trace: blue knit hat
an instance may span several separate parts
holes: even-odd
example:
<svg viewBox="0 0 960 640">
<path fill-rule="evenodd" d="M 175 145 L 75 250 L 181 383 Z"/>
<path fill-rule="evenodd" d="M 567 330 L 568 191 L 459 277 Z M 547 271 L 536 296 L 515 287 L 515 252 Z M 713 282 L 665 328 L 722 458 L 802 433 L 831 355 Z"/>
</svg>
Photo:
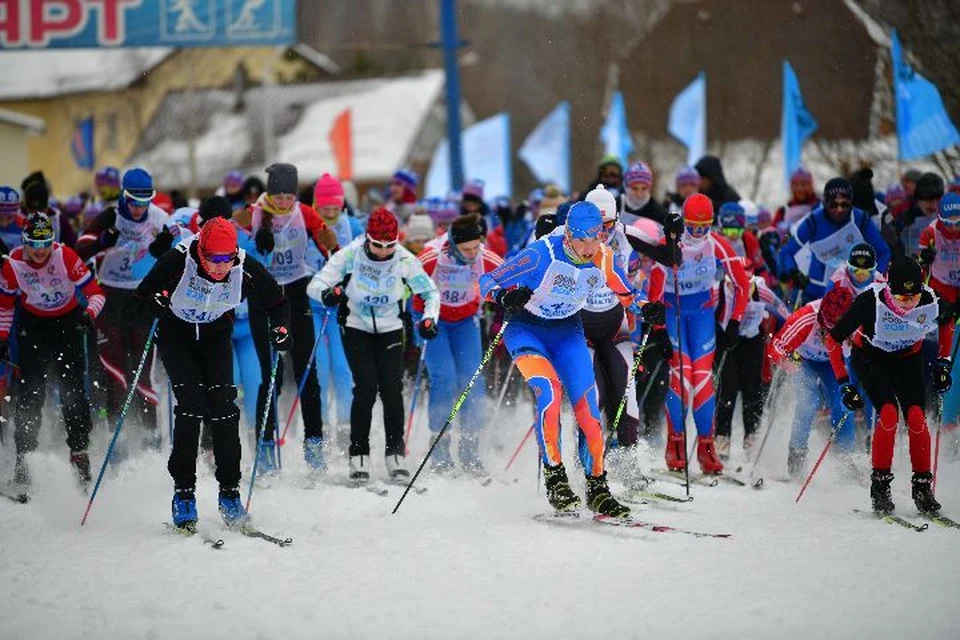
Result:
<svg viewBox="0 0 960 640">
<path fill-rule="evenodd" d="M 744 207 L 737 202 L 726 202 L 721 207 L 718 214 L 718 223 L 721 228 L 732 228 L 741 229 L 745 228 L 746 218 Z"/>
<path fill-rule="evenodd" d="M 588 239 L 597 238 L 602 230 L 603 226 L 602 214 L 597 206 L 590 202 L 576 202 L 570 209 L 566 217 L 565 228 L 573 239 Z"/>
<path fill-rule="evenodd" d="M 152 201 L 156 194 L 151 176 L 147 171 L 142 168 L 136 167 L 125 172 L 123 176 L 121 186 L 124 196 L 139 203 L 148 203 Z"/>
<path fill-rule="evenodd" d="M 393 181 L 403 184 L 406 189 L 413 191 L 415 191 L 418 185 L 418 177 L 416 172 L 411 169 L 405 169 L 401 169 L 395 172 L 393 176 Z"/>
<path fill-rule="evenodd" d="M 21 200 L 20 195 L 17 190 L 9 186 L 0 186 L 0 214 L 16 214 L 20 212 L 20 206 Z"/>
</svg>

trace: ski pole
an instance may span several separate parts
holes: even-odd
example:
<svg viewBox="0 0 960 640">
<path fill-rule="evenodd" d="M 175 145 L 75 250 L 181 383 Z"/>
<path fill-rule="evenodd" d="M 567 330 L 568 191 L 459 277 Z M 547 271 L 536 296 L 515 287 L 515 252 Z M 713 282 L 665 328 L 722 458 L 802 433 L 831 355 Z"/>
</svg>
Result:
<svg viewBox="0 0 960 640">
<path fill-rule="evenodd" d="M 80 523 L 82 527 L 85 523 L 97 494 L 110 458 L 114 449 L 136 390 L 138 382 L 149 354 L 158 325 L 159 318 L 154 318 L 144 346 L 139 363 L 131 383 L 114 432 L 110 442 L 90 497 Z"/>
<path fill-rule="evenodd" d="M 651 373 L 650 378 L 638 402 L 638 408 L 642 409 L 644 403 L 656 380 L 663 363 L 663 360 L 659 360 Z"/>
<path fill-rule="evenodd" d="M 682 321 L 680 306 L 678 267 L 675 263 L 672 268 L 674 280 L 675 313 L 677 326 L 678 362 L 678 373 L 681 401 L 681 425 L 683 437 L 683 449 L 686 458 L 684 462 L 685 488 L 686 496 L 690 496 L 689 467 L 689 461 L 690 457 L 687 453 L 688 447 L 686 421 L 686 403 L 684 365 L 683 360 Z M 692 361 L 691 363 L 691 380 L 692 378 Z"/>
<path fill-rule="evenodd" d="M 754 480 L 755 474 L 759 466 L 760 459 L 764 450 L 773 425 L 772 419 L 766 419 L 772 410 L 775 403 L 773 401 L 775 394 L 778 396 L 783 384 L 786 374 L 778 369 L 774 374 L 777 378 L 768 396 L 763 416 L 766 423 L 767 427 L 756 453 L 753 466 L 749 477 L 752 485 Z"/>
<path fill-rule="evenodd" d="M 509 470 L 520 453 L 526 442 L 534 431 L 535 425 L 531 425 L 524 436 L 508 462 L 504 470 L 505 472 Z"/>
<path fill-rule="evenodd" d="M 257 472 L 260 453 L 266 427 L 267 419 L 271 410 L 280 355 L 279 351 L 275 351 L 273 355 L 273 360 L 266 399 L 266 403 L 261 420 L 256 450 L 245 508 L 249 511 Z"/>
<path fill-rule="evenodd" d="M 465 401 L 468 395 L 485 366 L 491 358 L 494 350 L 501 339 L 510 321 L 505 320 L 499 331 L 489 345 L 479 365 L 468 384 L 454 404 L 450 413 L 443 426 L 436 436 L 414 475 L 411 479 L 391 513 L 396 513 L 426 464 L 437 444 L 443 436 Z"/>
<path fill-rule="evenodd" d="M 843 426 L 850 412 L 845 412 L 836 426 L 831 433 L 821 453 L 796 498 L 795 503 L 799 503 L 800 500 L 826 455 L 840 430 Z"/>
<path fill-rule="evenodd" d="M 425 365 L 425 358 L 428 343 L 424 341 L 422 346 L 419 360 L 416 372 L 410 411 L 407 423 L 405 438 L 405 455 L 409 455 L 409 444 L 412 433 L 414 415 L 417 404 L 420 388 L 420 383 L 423 369 Z"/>
<path fill-rule="evenodd" d="M 509 384 L 515 368 L 515 363 L 511 358 L 511 363 L 507 374 L 501 387 L 501 389 L 490 424 L 496 425 Z"/>
<path fill-rule="evenodd" d="M 301 396 L 310 372 L 314 365 L 318 348 L 323 339 L 328 321 L 331 314 L 325 313 L 320 330 L 303 375 L 298 385 L 298 389 L 296 397 L 288 414 L 285 425 L 277 444 L 281 447 L 285 445 L 285 438 L 292 421 L 295 412 L 299 404 Z"/>
<path fill-rule="evenodd" d="M 941 433 L 943 402 L 942 394 L 938 394 L 937 428 L 935 438 L 935 444 L 933 462 L 933 474 L 931 490 L 935 494 L 937 478 Z"/>
<path fill-rule="evenodd" d="M 611 433 L 616 433 L 618 425 L 628 400 L 628 395 L 632 389 L 629 381 L 635 378 L 636 374 L 642 363 L 643 354 L 647 347 L 649 336 L 653 329 L 651 327 L 644 335 L 634 359 L 627 385 L 618 407 L 611 429 Z"/>
</svg>

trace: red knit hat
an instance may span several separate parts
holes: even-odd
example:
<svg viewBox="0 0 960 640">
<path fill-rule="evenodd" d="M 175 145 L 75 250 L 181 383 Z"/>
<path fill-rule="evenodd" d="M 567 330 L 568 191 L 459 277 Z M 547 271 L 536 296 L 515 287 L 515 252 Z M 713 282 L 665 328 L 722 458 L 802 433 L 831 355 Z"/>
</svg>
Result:
<svg viewBox="0 0 960 640">
<path fill-rule="evenodd" d="M 399 231 L 397 219 L 392 212 L 383 207 L 377 207 L 371 214 L 368 219 L 366 232 L 368 237 L 373 240 L 381 242 L 392 242 L 397 240 L 399 235 Z"/>
<path fill-rule="evenodd" d="M 340 182 L 328 173 L 324 173 L 318 180 L 314 189 L 314 207 L 334 206 L 333 205 L 342 207 L 344 203 L 344 191 Z"/>
<path fill-rule="evenodd" d="M 714 214 L 712 202 L 705 194 L 696 193 L 688 197 L 684 202 L 682 211 L 684 222 L 692 224 L 710 224 L 713 220 Z"/>
<path fill-rule="evenodd" d="M 237 252 L 237 234 L 234 225 L 230 222 L 223 218 L 211 218 L 202 226 L 199 236 L 199 248 L 202 254 L 213 255 L 223 255 Z"/>
</svg>

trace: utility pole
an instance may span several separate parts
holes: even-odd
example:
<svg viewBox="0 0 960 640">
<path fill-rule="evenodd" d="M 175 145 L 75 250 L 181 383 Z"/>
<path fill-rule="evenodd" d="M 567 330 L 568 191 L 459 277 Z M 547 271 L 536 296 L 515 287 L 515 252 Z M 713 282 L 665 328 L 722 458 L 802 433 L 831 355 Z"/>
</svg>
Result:
<svg viewBox="0 0 960 640">
<path fill-rule="evenodd" d="M 452 189 L 458 191 L 462 188 L 464 177 L 463 172 L 460 111 L 461 91 L 459 74 L 458 49 L 467 44 L 459 40 L 457 17 L 457 0 L 440 0 L 440 44 L 443 50 L 445 76 L 450 168 L 450 183 Z"/>
</svg>

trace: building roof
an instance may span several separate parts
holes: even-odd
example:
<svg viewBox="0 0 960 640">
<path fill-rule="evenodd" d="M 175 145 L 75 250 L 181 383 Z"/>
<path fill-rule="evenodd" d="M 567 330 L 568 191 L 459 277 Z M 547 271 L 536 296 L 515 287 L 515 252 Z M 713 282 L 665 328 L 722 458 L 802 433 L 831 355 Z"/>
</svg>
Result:
<svg viewBox="0 0 960 640">
<path fill-rule="evenodd" d="M 273 160 L 296 164 L 302 184 L 337 169 L 328 138 L 333 121 L 344 109 L 351 108 L 354 180 L 362 182 L 389 179 L 393 172 L 406 164 L 418 136 L 441 95 L 445 77 L 441 70 L 429 70 L 406 76 L 352 81 L 315 83 L 251 88 L 242 94 L 242 106 L 238 109 L 238 94 L 226 89 L 180 91 L 168 93 L 144 132 L 130 162 L 148 168 L 165 190 L 191 186 L 190 140 L 193 140 L 197 187 L 219 186 L 226 171 L 237 169 L 256 174 Z M 265 150 L 265 121 L 272 116 L 274 133 L 269 159 Z"/>
<path fill-rule="evenodd" d="M 16 125 L 33 133 L 42 133 L 46 128 L 46 124 L 43 119 L 7 109 L 0 108 L 0 122 Z"/>
<path fill-rule="evenodd" d="M 121 49 L 89 49 L 10 51 L 0 51 L 0 63 L 9 70 L 0 84 L 0 100 L 37 99 L 78 92 L 107 91 L 125 88 L 154 68 L 175 50 L 170 48 L 125 48 Z"/>
</svg>

